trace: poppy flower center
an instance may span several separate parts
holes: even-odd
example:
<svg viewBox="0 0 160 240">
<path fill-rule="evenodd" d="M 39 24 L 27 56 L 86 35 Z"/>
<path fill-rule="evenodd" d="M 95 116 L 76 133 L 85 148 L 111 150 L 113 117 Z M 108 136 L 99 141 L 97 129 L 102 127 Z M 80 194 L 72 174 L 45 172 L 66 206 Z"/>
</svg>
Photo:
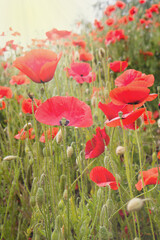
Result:
<svg viewBox="0 0 160 240">
<path fill-rule="evenodd" d="M 61 126 L 68 126 L 68 125 L 70 121 L 65 118 L 62 118 L 59 122 Z"/>
<path fill-rule="evenodd" d="M 83 74 L 79 75 L 82 77 L 83 77 Z"/>
</svg>

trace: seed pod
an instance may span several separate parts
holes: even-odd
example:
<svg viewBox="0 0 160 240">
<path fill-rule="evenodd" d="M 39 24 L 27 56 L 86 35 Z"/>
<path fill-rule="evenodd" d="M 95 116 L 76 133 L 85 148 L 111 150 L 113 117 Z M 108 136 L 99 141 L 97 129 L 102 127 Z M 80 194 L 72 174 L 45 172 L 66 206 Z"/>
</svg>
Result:
<svg viewBox="0 0 160 240">
<path fill-rule="evenodd" d="M 36 202 L 39 208 L 41 208 L 45 200 L 44 193 L 44 192 L 43 188 L 41 188 L 39 187 L 36 194 Z"/>
<path fill-rule="evenodd" d="M 4 159 L 3 157 L 3 161 L 9 161 L 17 159 L 17 156 L 9 155 L 10 156 L 6 156 Z"/>
<path fill-rule="evenodd" d="M 56 140 L 57 144 L 61 143 L 63 138 L 62 137 L 62 133 L 61 128 L 56 135 Z"/>
<path fill-rule="evenodd" d="M 141 210 L 142 206 L 143 208 L 144 202 L 145 201 L 150 199 L 142 199 L 138 198 L 134 198 L 132 199 L 128 202 L 127 207 L 128 212 L 137 211 Z"/>
<path fill-rule="evenodd" d="M 72 156 L 73 152 L 73 147 L 72 146 L 68 146 L 67 149 L 67 157 L 70 158 Z"/>
<path fill-rule="evenodd" d="M 116 149 L 116 155 L 123 155 L 125 151 L 125 147 L 122 146 L 118 146 Z"/>
</svg>

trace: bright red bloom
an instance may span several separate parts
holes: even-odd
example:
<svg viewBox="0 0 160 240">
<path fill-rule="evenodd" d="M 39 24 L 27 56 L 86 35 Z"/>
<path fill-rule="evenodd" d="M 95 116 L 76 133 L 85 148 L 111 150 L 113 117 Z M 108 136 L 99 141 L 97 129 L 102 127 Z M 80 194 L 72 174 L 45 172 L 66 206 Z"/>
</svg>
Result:
<svg viewBox="0 0 160 240">
<path fill-rule="evenodd" d="M 108 18 L 110 19 L 107 19 L 105 23 L 106 23 L 106 25 L 110 26 L 114 24 L 114 19 L 112 18 Z"/>
<path fill-rule="evenodd" d="M 112 5 L 108 6 L 105 10 L 104 14 L 108 16 L 110 16 L 113 11 L 115 11 L 116 7 L 115 5 Z"/>
<path fill-rule="evenodd" d="M 22 112 L 26 114 L 32 114 L 33 113 L 32 110 L 32 101 L 29 97 L 29 99 L 24 99 L 22 103 Z M 38 106 L 39 107 L 41 104 L 41 100 L 35 99 L 34 98 L 33 104 L 34 114 Z"/>
<path fill-rule="evenodd" d="M 152 124 L 154 124 L 156 122 L 153 118 L 152 120 L 152 112 L 151 111 L 147 111 L 147 113 L 145 112 L 143 113 L 142 118 L 145 125 Z"/>
<path fill-rule="evenodd" d="M 37 83 L 47 82 L 51 80 L 53 77 L 58 63 L 61 57 L 61 55 L 60 53 L 57 57 L 57 54 L 50 50 L 44 49 L 34 49 L 27 53 L 26 54 L 25 56 L 21 57 L 19 57 L 14 61 L 13 66 L 17 68 L 30 78 L 33 81 Z"/>
<path fill-rule="evenodd" d="M 30 80 L 25 76 L 27 75 L 21 74 L 20 75 L 14 76 L 13 75 L 10 81 L 10 84 L 13 85 L 17 84 L 18 85 L 23 85 L 30 84 Z"/>
<path fill-rule="evenodd" d="M 152 74 L 148 75 L 144 74 L 139 71 L 137 71 L 133 69 L 128 69 L 130 70 L 127 70 L 118 77 L 116 78 L 115 83 L 116 86 L 121 87 L 129 85 L 131 83 L 136 82 L 136 85 L 140 84 L 141 82 L 144 83 L 140 86 L 148 87 L 152 86 L 154 83 L 154 76 Z"/>
<path fill-rule="evenodd" d="M 2 62 L 1 65 L 5 71 L 9 66 L 9 63 L 7 62 Z"/>
<path fill-rule="evenodd" d="M 116 41 L 120 41 L 121 39 L 123 40 L 127 39 L 127 36 L 125 36 L 124 31 L 125 30 L 120 29 L 116 30 L 112 31 L 112 30 L 108 32 L 105 38 L 105 44 L 108 45 L 111 43 L 115 43 Z"/>
<path fill-rule="evenodd" d="M 37 110 L 35 114 L 36 119 L 40 122 L 45 124 L 54 126 L 55 125 L 62 125 L 78 127 L 88 127 L 92 125 L 93 121 L 90 107 L 85 103 L 74 97 L 73 97 L 56 96 L 49 99 L 43 103 L 41 105 Z M 63 119 L 64 118 L 66 119 L 65 123 L 62 123 Z"/>
<path fill-rule="evenodd" d="M 127 104 L 137 106 L 135 107 L 139 107 L 143 105 L 147 100 L 147 98 L 149 95 L 150 90 L 149 89 L 145 87 L 130 86 L 126 86 L 124 87 L 120 87 L 116 88 L 111 91 L 110 92 L 110 97 L 112 101 L 115 105 L 123 105 Z"/>
<path fill-rule="evenodd" d="M 86 63 L 81 63 L 75 62 L 71 64 L 71 68 L 67 68 L 67 71 L 70 77 L 73 77 L 77 82 L 81 84 L 85 82 L 90 83 L 96 80 L 96 75 L 93 71 L 92 73 L 91 70 L 90 64 Z"/>
<path fill-rule="evenodd" d="M 94 136 L 91 140 L 87 141 L 85 149 L 85 159 L 95 158 L 102 154 L 104 152 L 105 148 L 109 143 L 110 139 L 108 135 L 106 134 L 105 127 L 102 129 L 99 128 L 101 127 L 97 127 L 96 130 L 96 135 L 94 135 Z"/>
<path fill-rule="evenodd" d="M 138 7 L 137 9 L 134 5 L 129 11 L 129 15 L 135 15 L 138 11 Z"/>
<path fill-rule="evenodd" d="M 117 187 L 121 185 L 120 184 L 116 182 L 116 180 L 112 173 L 110 172 L 105 168 L 101 166 L 96 166 L 98 167 L 94 167 L 91 171 L 90 174 L 90 179 L 94 182 L 100 187 L 106 187 L 107 185 L 110 186 L 111 189 L 116 190 L 119 188 Z"/>
<path fill-rule="evenodd" d="M 134 21 L 134 19 L 133 15 L 129 15 L 128 18 L 129 21 Z"/>
<path fill-rule="evenodd" d="M 0 98 L 6 97 L 7 98 L 12 98 L 12 91 L 9 87 L 1 86 L 0 87 Z"/>
<path fill-rule="evenodd" d="M 31 128 L 27 131 L 24 131 L 23 127 L 19 132 L 18 130 L 18 134 L 14 136 L 15 139 L 19 139 L 23 140 L 27 138 L 28 138 L 29 135 L 29 139 L 34 139 L 35 138 L 35 134 L 33 134 L 32 130 L 33 132 L 33 128 Z"/>
<path fill-rule="evenodd" d="M 55 29 L 53 29 L 50 31 L 46 32 L 46 36 L 47 36 L 49 40 L 53 40 L 62 38 L 66 38 L 70 36 L 71 34 L 71 32 L 70 31 L 62 30 L 58 30 L 54 28 Z"/>
<path fill-rule="evenodd" d="M 98 21 L 96 18 L 94 21 L 94 25 L 98 30 L 102 31 L 104 28 L 104 27 L 101 22 L 102 21 Z"/>
<path fill-rule="evenodd" d="M 0 110 L 1 110 L 5 109 L 6 105 L 4 101 L 0 100 Z"/>
<path fill-rule="evenodd" d="M 86 46 L 86 42 L 82 40 L 76 40 L 72 41 L 72 44 L 75 46 L 80 46 L 78 47 L 85 48 Z"/>
<path fill-rule="evenodd" d="M 117 1 L 116 4 L 117 7 L 121 9 L 124 9 L 126 5 L 125 3 L 121 1 Z"/>
<path fill-rule="evenodd" d="M 82 61 L 92 61 L 93 57 L 93 55 L 91 53 L 87 52 L 83 49 L 82 48 L 79 52 L 79 60 Z"/>
<path fill-rule="evenodd" d="M 120 126 L 122 127 L 131 129 L 135 130 L 135 121 L 145 112 L 145 108 L 140 108 L 142 109 L 136 109 L 136 110 L 129 113 L 123 114 L 121 118 L 120 117 L 116 117 L 110 120 L 106 120 L 105 123 L 107 126 L 112 127 Z M 138 124 L 137 127 L 138 128 L 139 128 Z M 123 126 L 121 125 L 123 124 Z M 122 124 L 121 123 L 122 121 Z"/>
<path fill-rule="evenodd" d="M 154 111 L 153 115 L 154 119 L 155 119 L 159 118 L 159 113 L 157 109 L 156 111 Z"/>
<path fill-rule="evenodd" d="M 120 72 L 124 71 L 127 67 L 128 66 L 128 62 L 126 61 L 115 61 L 111 63 L 110 64 L 110 69 L 115 72 Z"/>
<path fill-rule="evenodd" d="M 53 139 L 54 139 L 59 130 L 59 128 L 53 127 L 52 129 L 48 129 L 46 133 L 48 140 Z M 41 136 L 40 138 L 40 142 L 46 143 L 45 142 L 45 131 Z M 51 132 L 52 130 L 52 134 Z"/>
<path fill-rule="evenodd" d="M 157 154 L 157 158 L 160 159 L 160 150 Z"/>
<path fill-rule="evenodd" d="M 144 184 L 144 186 L 149 185 L 154 185 L 158 183 L 159 185 L 160 183 L 160 181 L 158 179 L 158 171 L 160 171 L 160 166 L 158 170 L 158 168 L 153 168 L 146 171 L 142 171 L 142 174 L 140 171 L 140 174 L 143 179 L 143 181 L 142 183 L 142 179 L 140 179 L 136 185 L 135 184 L 137 190 L 140 191 L 141 191 L 143 187 L 143 182 L 145 183 Z"/>
<path fill-rule="evenodd" d="M 140 5 L 141 4 L 143 4 L 147 1 L 145 0 L 139 0 Z"/>
</svg>

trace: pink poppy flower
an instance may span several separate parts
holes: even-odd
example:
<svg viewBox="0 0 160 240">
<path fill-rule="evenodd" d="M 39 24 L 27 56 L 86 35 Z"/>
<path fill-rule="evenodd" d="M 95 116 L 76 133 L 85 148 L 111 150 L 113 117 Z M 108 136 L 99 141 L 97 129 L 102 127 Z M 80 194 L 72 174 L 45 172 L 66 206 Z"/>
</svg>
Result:
<svg viewBox="0 0 160 240">
<path fill-rule="evenodd" d="M 83 102 L 78 99 L 77 98 L 68 96 L 69 97 L 61 96 L 56 96 L 49 99 L 43 103 L 41 105 L 37 110 L 35 114 L 36 119 L 40 122 L 49 125 L 53 126 L 56 125 L 62 125 L 78 127 L 88 127 L 92 125 L 93 121 L 90 107 L 84 102 Z M 65 117 L 65 123 L 63 123 L 64 119 Z"/>
<path fill-rule="evenodd" d="M 90 83 L 96 80 L 96 75 L 93 71 L 92 73 L 91 70 L 90 64 L 86 63 L 81 63 L 75 62 L 71 64 L 71 68 L 66 68 L 67 71 L 70 77 L 73 77 L 77 82 L 81 84 L 85 82 Z"/>
</svg>

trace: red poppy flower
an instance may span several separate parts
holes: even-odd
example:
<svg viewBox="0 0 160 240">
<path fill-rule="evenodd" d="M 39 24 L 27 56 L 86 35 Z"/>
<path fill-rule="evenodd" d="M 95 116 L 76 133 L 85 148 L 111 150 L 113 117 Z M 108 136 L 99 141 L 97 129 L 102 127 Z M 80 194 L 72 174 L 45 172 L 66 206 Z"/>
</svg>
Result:
<svg viewBox="0 0 160 240">
<path fill-rule="evenodd" d="M 157 158 L 160 159 L 160 150 L 157 154 Z"/>
<path fill-rule="evenodd" d="M 143 4 L 147 1 L 145 0 L 139 0 L 140 5 L 141 4 Z"/>
<path fill-rule="evenodd" d="M 116 190 L 117 190 L 120 185 L 119 183 L 117 184 L 116 180 L 112 173 L 110 172 L 105 168 L 101 166 L 96 166 L 98 167 L 95 167 L 91 170 L 90 175 L 90 179 L 94 182 L 100 187 L 106 187 L 107 185 L 110 186 L 111 189 Z"/>
<path fill-rule="evenodd" d="M 152 112 L 151 111 L 147 111 L 147 113 L 145 112 L 143 113 L 142 118 L 143 121 L 145 125 L 152 124 L 154 124 L 156 122 L 153 118 L 152 120 Z"/>
<path fill-rule="evenodd" d="M 93 57 L 93 55 L 91 53 L 87 52 L 83 49 L 82 48 L 79 52 L 79 60 L 82 61 L 92 61 Z"/>
<path fill-rule="evenodd" d="M 134 5 L 129 11 L 129 15 L 135 15 L 138 11 L 138 7 L 137 9 Z"/>
<path fill-rule="evenodd" d="M 110 16 L 113 11 L 115 11 L 116 7 L 115 5 L 112 5 L 108 6 L 105 10 L 104 14 L 108 16 Z"/>
<path fill-rule="evenodd" d="M 0 100 L 0 110 L 1 110 L 5 109 L 6 105 L 4 101 Z"/>
<path fill-rule="evenodd" d="M 63 124 L 67 126 L 82 127 L 88 127 L 92 125 L 93 121 L 90 107 L 85 103 L 74 97 L 72 97 L 57 96 L 49 99 L 43 103 L 41 105 L 37 110 L 35 114 L 36 119 L 40 122 L 45 124 L 54 126 L 55 125 L 59 125 L 59 126 Z M 64 118 L 66 119 L 65 123 L 62 123 L 63 119 Z"/>
<path fill-rule="evenodd" d="M 118 20 L 118 24 L 127 24 L 128 23 L 128 19 L 127 16 L 124 16 Z"/>
<path fill-rule="evenodd" d="M 125 30 L 119 29 L 117 30 L 112 31 L 114 30 L 112 30 L 108 32 L 105 38 L 105 44 L 108 45 L 111 43 L 115 43 L 116 41 L 120 41 L 122 38 L 123 40 L 127 39 L 127 36 L 125 36 L 124 31 Z"/>
<path fill-rule="evenodd" d="M 139 71 L 133 70 L 135 69 L 131 69 L 127 70 L 118 77 L 117 77 L 115 81 L 115 85 L 119 87 L 126 86 L 131 83 L 136 82 L 137 86 L 138 85 L 140 81 L 141 82 L 144 84 L 141 86 L 149 87 L 153 85 L 154 83 L 154 76 L 152 74 L 148 75 L 144 74 Z"/>
<path fill-rule="evenodd" d="M 12 98 L 12 91 L 9 87 L 1 86 L 0 87 L 0 98 L 6 97 L 7 98 Z"/>
<path fill-rule="evenodd" d="M 105 28 L 104 27 L 101 22 L 102 21 L 98 21 L 96 18 L 94 21 L 94 26 L 100 31 L 101 31 Z"/>
<path fill-rule="evenodd" d="M 112 18 L 108 18 L 110 19 L 107 19 L 105 23 L 106 23 L 106 25 L 110 26 L 114 24 L 114 19 Z"/>
<path fill-rule="evenodd" d="M 47 82 L 51 80 L 53 77 L 58 63 L 61 57 L 61 54 L 58 55 L 50 50 L 44 49 L 34 49 L 27 53 L 25 56 L 17 58 L 14 62 L 13 65 L 14 66 L 24 73 L 26 75 L 33 81 L 37 83 Z"/>
<path fill-rule="evenodd" d="M 70 31 L 62 30 L 58 30 L 54 28 L 55 29 L 53 29 L 50 31 L 46 32 L 46 36 L 47 36 L 49 40 L 53 40 L 62 38 L 66 38 L 70 36 L 71 34 L 71 32 Z"/>
<path fill-rule="evenodd" d="M 136 109 L 136 110 L 129 113 L 123 114 L 121 118 L 120 117 L 116 117 L 110 120 L 106 120 L 105 124 L 110 127 L 114 127 L 119 126 L 126 128 L 132 129 L 135 130 L 135 124 L 134 122 L 144 113 L 145 109 L 146 108 L 142 108 L 140 109 Z M 137 124 L 137 128 L 139 127 Z M 123 124 L 123 126 L 121 125 Z M 121 123 L 122 121 L 122 124 Z"/>
<path fill-rule="evenodd" d="M 124 9 L 126 5 L 125 3 L 121 1 L 117 1 L 116 4 L 117 7 L 121 9 Z"/>
<path fill-rule="evenodd" d="M 134 107 L 139 107 L 143 105 L 147 100 L 147 98 L 149 95 L 150 90 L 148 88 L 144 87 L 131 86 L 127 85 L 129 86 L 119 87 L 114 89 L 110 91 L 110 97 L 112 101 L 115 105 L 123 105 L 128 104 L 136 106 Z"/>
<path fill-rule="evenodd" d="M 2 62 L 1 65 L 5 71 L 9 66 L 9 63 L 7 62 Z"/>
<path fill-rule="evenodd" d="M 105 127 L 102 129 L 99 128 L 101 127 L 97 127 L 96 130 L 96 135 L 94 135 L 94 136 L 91 140 L 87 141 L 85 149 L 85 159 L 91 158 L 95 158 L 102 154 L 104 152 L 105 148 L 109 143 L 110 139 L 108 135 L 106 134 Z"/>
<path fill-rule="evenodd" d="M 24 131 L 23 127 L 19 132 L 18 130 L 18 134 L 14 136 L 14 138 L 19 140 L 19 139 L 23 140 L 27 138 L 29 135 L 29 139 L 34 139 L 35 138 L 35 134 L 33 134 L 33 128 L 31 128 L 27 131 Z"/>
<path fill-rule="evenodd" d="M 11 81 L 10 79 L 10 84 L 13 85 L 17 84 L 18 85 L 23 85 L 30 84 L 30 80 L 26 77 L 27 76 L 23 74 L 23 75 L 12 76 Z"/>
<path fill-rule="evenodd" d="M 81 63 L 75 62 L 71 64 L 71 68 L 70 69 L 68 68 L 66 69 L 69 75 L 70 76 L 74 78 L 77 82 L 81 84 L 85 82 L 90 83 L 96 80 L 96 74 L 93 72 L 91 72 L 91 68 L 89 63 Z"/>
<path fill-rule="evenodd" d="M 157 171 L 160 171 L 160 167 L 159 168 L 159 170 L 158 170 L 158 168 L 153 168 L 146 171 L 142 171 L 142 173 L 140 172 L 141 177 L 143 177 L 143 182 L 142 183 L 142 179 L 140 179 L 136 185 L 135 184 L 137 190 L 140 191 L 141 191 L 143 187 L 143 183 L 144 182 L 144 186 L 149 185 L 154 185 L 158 183 L 159 185 L 160 183 L 160 181 L 158 179 L 158 173 L 159 172 Z"/>
<path fill-rule="evenodd" d="M 54 139 L 54 138 L 58 132 L 59 130 L 59 128 L 54 127 L 50 130 L 49 128 L 46 133 L 48 139 L 51 140 L 49 139 Z M 40 143 L 41 142 L 45 143 L 45 132 L 41 135 L 40 139 Z"/>
<path fill-rule="evenodd" d="M 86 46 L 86 42 L 82 40 L 76 40 L 72 41 L 72 44 L 75 46 L 80 46 L 78 47 L 85 48 Z"/>
<path fill-rule="evenodd" d="M 26 114 L 32 114 L 33 113 L 32 110 L 32 101 L 29 97 L 29 99 L 24 99 L 22 103 L 22 112 Z M 33 104 L 34 114 L 38 106 L 39 107 L 41 104 L 41 100 L 35 99 L 34 98 Z"/>
<path fill-rule="evenodd" d="M 134 19 L 133 15 L 129 15 L 128 18 L 129 21 L 134 21 Z"/>
<path fill-rule="evenodd" d="M 115 61 L 111 63 L 110 64 L 110 69 L 115 72 L 120 72 L 124 71 L 127 67 L 128 66 L 128 62 L 126 61 Z"/>
</svg>

